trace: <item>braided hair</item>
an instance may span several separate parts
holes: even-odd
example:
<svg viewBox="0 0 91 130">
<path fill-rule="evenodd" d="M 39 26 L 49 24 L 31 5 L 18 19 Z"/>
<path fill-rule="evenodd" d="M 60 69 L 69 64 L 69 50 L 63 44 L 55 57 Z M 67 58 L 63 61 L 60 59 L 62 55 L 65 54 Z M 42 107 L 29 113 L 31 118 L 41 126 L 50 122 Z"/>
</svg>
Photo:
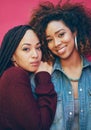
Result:
<svg viewBox="0 0 91 130">
<path fill-rule="evenodd" d="M 11 58 L 13 54 L 18 46 L 25 33 L 28 29 L 32 29 L 33 30 L 30 25 L 19 25 L 17 26 L 16 26 L 9 30 L 5 35 L 2 41 L 0 51 L 0 77 L 2 75 L 4 71 L 12 65 L 12 63 Z"/>
</svg>

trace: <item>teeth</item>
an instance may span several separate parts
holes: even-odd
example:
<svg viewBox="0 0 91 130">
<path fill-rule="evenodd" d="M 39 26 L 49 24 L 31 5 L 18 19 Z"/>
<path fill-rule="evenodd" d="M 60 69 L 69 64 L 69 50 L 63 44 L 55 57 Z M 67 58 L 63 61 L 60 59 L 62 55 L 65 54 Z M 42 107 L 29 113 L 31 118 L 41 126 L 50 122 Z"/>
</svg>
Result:
<svg viewBox="0 0 91 130">
<path fill-rule="evenodd" d="M 63 53 L 65 51 L 66 47 L 62 47 L 64 48 L 60 48 L 58 51 L 58 53 Z"/>
</svg>

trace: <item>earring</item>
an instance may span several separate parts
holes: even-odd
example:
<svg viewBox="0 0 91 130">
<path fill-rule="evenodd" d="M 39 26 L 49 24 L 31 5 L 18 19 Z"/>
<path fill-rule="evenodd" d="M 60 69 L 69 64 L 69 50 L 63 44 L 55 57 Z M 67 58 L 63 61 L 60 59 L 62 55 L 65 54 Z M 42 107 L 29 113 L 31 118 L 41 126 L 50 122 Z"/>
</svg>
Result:
<svg viewBox="0 0 91 130">
<path fill-rule="evenodd" d="M 75 37 L 75 46 L 78 51 L 77 39 L 76 35 Z"/>
</svg>

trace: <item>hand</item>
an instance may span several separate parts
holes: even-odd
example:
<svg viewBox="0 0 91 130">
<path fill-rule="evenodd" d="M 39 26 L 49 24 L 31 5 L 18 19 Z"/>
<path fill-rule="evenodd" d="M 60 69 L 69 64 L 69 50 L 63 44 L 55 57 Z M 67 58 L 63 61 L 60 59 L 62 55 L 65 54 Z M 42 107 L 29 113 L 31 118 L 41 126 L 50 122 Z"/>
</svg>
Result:
<svg viewBox="0 0 91 130">
<path fill-rule="evenodd" d="M 52 72 L 52 64 L 50 64 L 46 62 L 41 61 L 40 65 L 36 72 L 34 73 L 37 73 L 43 71 L 47 72 L 51 74 Z"/>
</svg>

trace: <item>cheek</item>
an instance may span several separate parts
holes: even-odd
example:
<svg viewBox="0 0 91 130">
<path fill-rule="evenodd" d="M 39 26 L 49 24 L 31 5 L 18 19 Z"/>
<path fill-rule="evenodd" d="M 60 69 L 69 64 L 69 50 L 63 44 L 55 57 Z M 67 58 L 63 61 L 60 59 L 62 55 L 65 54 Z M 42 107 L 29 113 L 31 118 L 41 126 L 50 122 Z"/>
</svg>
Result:
<svg viewBox="0 0 91 130">
<path fill-rule="evenodd" d="M 72 38 L 68 36 L 67 36 L 62 40 L 65 42 L 70 42 Z"/>
<path fill-rule="evenodd" d="M 69 42 L 73 42 L 74 44 L 74 36 L 70 34 L 70 35 L 67 36 L 65 40 Z"/>
<path fill-rule="evenodd" d="M 28 58 L 24 57 L 20 57 L 22 58 L 18 58 L 17 61 L 19 63 L 25 63 L 26 62 Z"/>
<path fill-rule="evenodd" d="M 42 58 L 42 51 L 39 51 L 38 54 L 40 61 Z"/>
<path fill-rule="evenodd" d="M 54 45 L 50 43 L 49 45 L 48 43 L 48 47 L 51 51 L 53 49 Z"/>
<path fill-rule="evenodd" d="M 26 54 L 20 54 L 22 55 L 18 55 L 17 60 L 20 62 L 24 62 L 28 60 L 29 59 L 29 55 L 28 54 L 24 55 Z"/>
</svg>

